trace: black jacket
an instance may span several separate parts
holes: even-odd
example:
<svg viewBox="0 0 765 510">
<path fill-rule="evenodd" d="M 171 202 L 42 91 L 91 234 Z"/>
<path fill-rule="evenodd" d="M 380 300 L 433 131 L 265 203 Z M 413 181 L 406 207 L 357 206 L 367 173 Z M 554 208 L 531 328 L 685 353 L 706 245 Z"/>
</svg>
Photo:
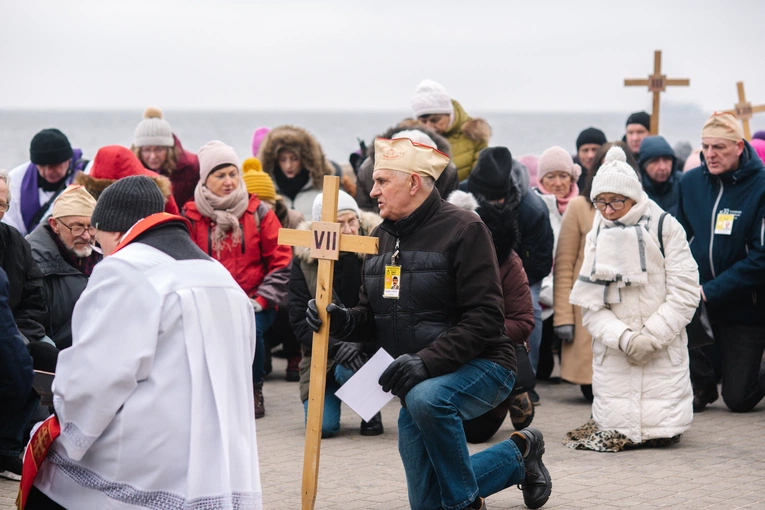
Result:
<svg viewBox="0 0 765 510">
<path fill-rule="evenodd" d="M 46 300 L 50 309 L 44 324 L 47 333 L 60 350 L 72 346 L 71 320 L 75 304 L 86 287 L 88 278 L 76 268 L 72 266 L 63 258 L 57 245 L 51 236 L 55 235 L 47 224 L 43 223 L 26 237 L 31 247 L 33 259 L 42 273 Z"/>
<path fill-rule="evenodd" d="M 358 328 L 369 327 L 378 345 L 395 357 L 405 353 L 417 353 L 422 359 L 431 377 L 453 372 L 473 359 L 480 358 L 489 360 L 515 372 L 514 346 L 504 332 L 504 304 L 498 265 L 491 235 L 486 226 L 477 215 L 442 200 L 435 188 L 424 203 L 408 217 L 396 222 L 386 220 L 371 234 L 379 238 L 379 254 L 365 257 L 359 305 L 352 310 Z M 401 273 L 399 299 L 384 299 L 383 292 L 386 265 L 390 264 L 397 240 L 399 244 Z"/>
<path fill-rule="evenodd" d="M 34 375 L 32 359 L 17 329 L 9 303 L 9 283 L 5 272 L 0 268 L 0 410 L 5 413 L 19 408 L 25 403 L 29 395 Z"/>
<path fill-rule="evenodd" d="M 17 325 L 21 333 L 30 341 L 38 341 L 46 335 L 44 325 L 47 320 L 47 309 L 43 286 L 42 273 L 33 260 L 29 243 L 24 238 L 16 228 L 0 222 L 0 266 L 6 272 L 9 283 L 9 299 L 12 312 Z"/>
<path fill-rule="evenodd" d="M 641 164 L 640 171 L 643 188 L 647 195 L 663 209 L 674 216 L 677 212 L 677 205 L 680 187 L 680 181 L 684 175 L 681 171 L 674 169 L 666 182 L 660 183 L 653 181 L 648 175 L 644 168 Z"/>
</svg>

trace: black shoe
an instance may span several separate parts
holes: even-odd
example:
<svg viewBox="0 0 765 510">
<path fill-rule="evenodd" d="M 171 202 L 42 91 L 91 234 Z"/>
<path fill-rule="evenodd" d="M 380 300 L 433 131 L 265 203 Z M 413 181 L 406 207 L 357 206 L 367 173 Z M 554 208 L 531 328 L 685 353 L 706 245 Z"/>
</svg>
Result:
<svg viewBox="0 0 765 510">
<path fill-rule="evenodd" d="M 21 479 L 23 461 L 17 456 L 4 456 L 0 456 L 0 478 L 5 478 L 11 480 L 20 481 Z"/>
<path fill-rule="evenodd" d="M 383 434 L 384 432 L 383 424 L 381 419 L 381 415 L 382 414 L 378 413 L 371 418 L 369 422 L 364 421 L 362 420 L 360 427 L 360 434 L 363 436 L 375 436 Z"/>
<path fill-rule="evenodd" d="M 710 384 L 701 388 L 694 388 L 693 391 L 694 396 L 693 401 L 693 411 L 697 413 L 704 411 L 707 405 L 715 402 L 719 397 L 718 389 L 716 384 Z"/>
<path fill-rule="evenodd" d="M 542 457 L 545 452 L 544 440 L 541 431 L 535 428 L 528 428 L 518 432 L 513 433 L 523 436 L 526 442 L 526 451 L 523 457 L 525 468 L 525 477 L 520 487 L 523 493 L 524 502 L 528 508 L 535 509 L 542 507 L 549 499 L 551 492 L 552 484 L 550 475 L 547 469 L 542 462 Z"/>
</svg>

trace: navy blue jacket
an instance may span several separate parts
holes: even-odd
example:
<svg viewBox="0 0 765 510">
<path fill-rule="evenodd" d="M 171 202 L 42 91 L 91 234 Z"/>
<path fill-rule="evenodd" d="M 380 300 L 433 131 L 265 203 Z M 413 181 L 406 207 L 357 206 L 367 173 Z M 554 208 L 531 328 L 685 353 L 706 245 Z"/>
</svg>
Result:
<svg viewBox="0 0 765 510">
<path fill-rule="evenodd" d="M 26 401 L 31 389 L 34 375 L 32 359 L 22 339 L 17 327 L 10 307 L 8 278 L 4 270 L 0 267 L 0 411 L 7 412 L 20 408 Z"/>
<path fill-rule="evenodd" d="M 681 171 L 677 166 L 677 159 L 674 151 L 667 141 L 662 136 L 648 136 L 642 140 L 639 153 L 638 160 L 643 188 L 647 195 L 663 209 L 675 216 L 679 189 L 679 182 L 683 175 Z M 646 165 L 652 160 L 662 156 L 671 157 L 673 170 L 668 180 L 662 183 L 657 182 L 651 179 L 645 170 Z"/>
<path fill-rule="evenodd" d="M 745 149 L 740 159 L 738 170 L 715 176 L 709 173 L 702 153 L 701 166 L 686 172 L 680 183 L 680 190 L 676 217 L 686 230 L 692 253 L 699 267 L 700 280 L 707 302 L 711 321 L 756 324 L 765 324 L 765 167 L 749 143 L 745 142 Z M 731 235 L 714 234 L 717 217 L 720 213 L 734 215 Z"/>
</svg>

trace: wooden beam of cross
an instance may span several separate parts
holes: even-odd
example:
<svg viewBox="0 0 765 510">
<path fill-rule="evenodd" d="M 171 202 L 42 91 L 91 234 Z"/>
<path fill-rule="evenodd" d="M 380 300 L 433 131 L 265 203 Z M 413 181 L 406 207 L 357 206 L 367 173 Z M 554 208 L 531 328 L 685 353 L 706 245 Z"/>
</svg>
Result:
<svg viewBox="0 0 765 510">
<path fill-rule="evenodd" d="M 335 176 L 324 176 L 321 222 L 313 222 L 311 231 L 287 229 L 283 228 L 279 230 L 278 243 L 283 245 L 309 247 L 311 257 L 318 260 L 318 273 L 315 296 L 317 308 L 322 322 L 319 332 L 313 334 L 308 408 L 302 484 L 302 510 L 313 510 L 316 500 L 319 466 L 324 397 L 327 373 L 328 344 L 330 324 L 326 308 L 332 301 L 334 269 L 334 262 L 339 259 L 340 251 L 370 254 L 378 253 L 378 239 L 374 237 L 344 235 L 340 233 L 340 225 L 337 221 L 338 198 L 340 179 Z"/>
<path fill-rule="evenodd" d="M 660 99 L 660 93 L 665 91 L 667 86 L 690 86 L 690 79 L 670 79 L 661 73 L 661 50 L 654 51 L 654 71 L 652 75 L 649 75 L 647 79 L 624 79 L 624 86 L 648 86 L 648 90 L 653 93 L 653 103 L 651 117 L 650 131 L 651 135 L 658 135 L 659 127 Z"/>
<path fill-rule="evenodd" d="M 765 112 L 765 104 L 756 106 L 752 106 L 751 102 L 748 102 L 745 95 L 744 84 L 743 82 L 737 82 L 738 97 L 739 101 L 735 106 L 733 110 L 727 110 L 724 112 L 733 114 L 741 121 L 745 139 L 749 141 L 751 140 L 751 132 L 749 120 L 752 118 L 753 114 Z"/>
</svg>

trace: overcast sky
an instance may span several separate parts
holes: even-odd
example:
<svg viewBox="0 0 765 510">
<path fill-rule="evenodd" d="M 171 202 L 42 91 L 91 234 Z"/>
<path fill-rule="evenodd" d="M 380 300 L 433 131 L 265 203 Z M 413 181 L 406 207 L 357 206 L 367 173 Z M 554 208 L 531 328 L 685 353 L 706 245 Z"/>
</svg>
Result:
<svg viewBox="0 0 765 510">
<path fill-rule="evenodd" d="M 0 21 L 0 108 L 140 109 L 153 104 L 166 109 L 327 110 L 408 110 L 415 85 L 423 78 L 435 79 L 472 111 L 629 111 L 649 107 L 649 95 L 644 89 L 623 87 L 624 77 L 645 78 L 653 69 L 653 49 L 663 49 L 663 71 L 670 77 L 690 77 L 691 88 L 671 88 L 663 100 L 697 105 L 705 110 L 732 108 L 736 100 L 736 81 L 744 80 L 749 98 L 756 104 L 765 103 L 765 29 L 765 1 L 725 0 L 604 2 L 563 0 L 445 1 L 280 0 L 265 2 L 246 0 L 203 1 L 183 0 L 3 0 Z"/>
</svg>

